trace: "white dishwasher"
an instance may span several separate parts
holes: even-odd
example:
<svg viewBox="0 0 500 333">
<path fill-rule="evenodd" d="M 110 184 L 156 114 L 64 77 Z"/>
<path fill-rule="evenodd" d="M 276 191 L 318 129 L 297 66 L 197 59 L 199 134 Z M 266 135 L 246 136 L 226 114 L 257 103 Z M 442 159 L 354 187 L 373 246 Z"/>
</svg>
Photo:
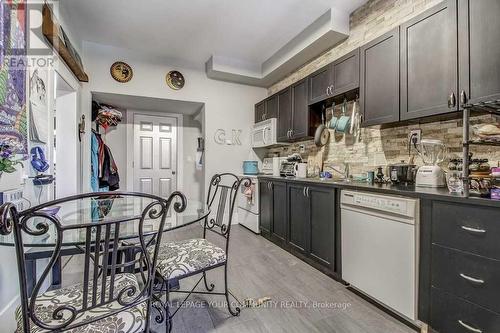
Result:
<svg viewBox="0 0 500 333">
<path fill-rule="evenodd" d="M 351 191 L 341 191 L 341 220 L 342 278 L 357 290 L 402 315 L 413 322 L 417 322 L 418 259 L 419 200 L 409 198 Z"/>
</svg>

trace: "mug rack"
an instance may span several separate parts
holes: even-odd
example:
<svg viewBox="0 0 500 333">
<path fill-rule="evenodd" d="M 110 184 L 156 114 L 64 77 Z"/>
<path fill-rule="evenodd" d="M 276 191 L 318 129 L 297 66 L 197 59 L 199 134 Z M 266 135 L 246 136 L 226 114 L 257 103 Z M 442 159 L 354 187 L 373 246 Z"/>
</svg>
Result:
<svg viewBox="0 0 500 333">
<path fill-rule="evenodd" d="M 500 116 L 500 100 L 492 100 L 494 101 L 482 102 L 474 104 L 467 104 L 463 106 L 463 167 L 462 171 L 464 196 L 469 197 L 470 188 L 469 182 L 470 178 L 469 167 L 469 155 L 471 146 L 496 146 L 500 147 L 500 141 L 488 140 L 470 140 L 470 119 L 471 113 L 487 113 Z"/>
</svg>

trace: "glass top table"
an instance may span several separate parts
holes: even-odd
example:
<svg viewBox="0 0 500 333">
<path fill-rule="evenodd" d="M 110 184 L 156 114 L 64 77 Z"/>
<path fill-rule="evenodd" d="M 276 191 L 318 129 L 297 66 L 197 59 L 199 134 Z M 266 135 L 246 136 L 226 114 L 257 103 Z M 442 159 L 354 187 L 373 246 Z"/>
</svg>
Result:
<svg viewBox="0 0 500 333">
<path fill-rule="evenodd" d="M 123 240 L 138 238 L 139 234 L 139 222 L 143 209 L 154 200 L 144 197 L 118 196 L 114 198 L 84 198 L 45 208 L 45 212 L 56 217 L 60 222 L 62 226 L 69 226 L 123 220 L 127 222 L 120 223 L 119 238 Z M 187 199 L 187 208 L 181 213 L 174 212 L 173 203 L 169 209 L 163 231 L 165 232 L 202 221 L 211 213 L 206 203 Z M 56 240 L 56 227 L 48 221 L 49 231 L 40 236 L 34 236 L 23 234 L 23 240 L 26 247 L 54 247 Z M 65 230 L 63 234 L 62 246 L 81 245 L 85 243 L 85 228 Z M 143 229 L 145 235 L 153 235 L 158 229 L 159 219 L 146 218 Z M 14 246 L 14 237 L 12 233 L 6 236 L 0 236 L 0 246 Z M 28 225 L 33 227 L 37 224 L 47 219 L 39 217 L 34 217 L 29 220 Z"/>
</svg>

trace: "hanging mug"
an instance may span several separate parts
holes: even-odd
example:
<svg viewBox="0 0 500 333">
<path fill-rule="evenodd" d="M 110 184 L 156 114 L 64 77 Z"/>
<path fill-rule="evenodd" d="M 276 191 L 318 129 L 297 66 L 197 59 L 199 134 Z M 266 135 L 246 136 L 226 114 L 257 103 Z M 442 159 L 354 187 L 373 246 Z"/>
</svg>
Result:
<svg viewBox="0 0 500 333">
<path fill-rule="evenodd" d="M 350 128 L 351 117 L 346 115 L 347 107 L 347 99 L 344 99 L 344 103 L 342 107 L 342 115 L 339 119 L 336 126 L 336 130 L 339 132 L 344 133 L 349 132 Z"/>
</svg>

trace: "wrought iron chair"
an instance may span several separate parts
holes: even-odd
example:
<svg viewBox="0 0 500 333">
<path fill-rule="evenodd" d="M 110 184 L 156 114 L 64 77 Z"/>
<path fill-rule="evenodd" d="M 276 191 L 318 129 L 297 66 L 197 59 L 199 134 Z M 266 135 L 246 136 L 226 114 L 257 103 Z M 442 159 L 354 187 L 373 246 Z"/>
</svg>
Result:
<svg viewBox="0 0 500 333">
<path fill-rule="evenodd" d="M 207 205 L 212 209 L 212 215 L 204 219 L 203 238 L 171 242 L 166 242 L 160 245 L 158 256 L 157 274 L 159 282 L 158 290 L 165 294 L 165 301 L 163 305 L 166 314 L 161 314 L 163 320 L 165 319 L 167 333 L 172 329 L 172 319 L 192 293 L 225 296 L 230 314 L 237 317 L 241 311 L 239 307 L 232 308 L 229 298 L 227 269 L 230 233 L 236 198 L 241 185 L 251 186 L 251 181 L 248 177 L 239 179 L 235 174 L 225 173 L 213 176 L 211 180 L 207 198 Z M 219 267 L 224 267 L 224 292 L 213 292 L 215 287 L 213 283 L 209 285 L 207 281 L 207 272 Z M 171 290 L 171 286 L 176 285 L 179 280 L 198 274 L 203 274 L 191 290 Z M 188 293 L 174 312 L 170 314 L 170 292 L 181 293 Z M 220 248 L 206 239 L 209 232 L 225 238 L 225 249 Z M 194 291 L 203 279 L 207 292 Z"/>
<path fill-rule="evenodd" d="M 183 194 L 175 192 L 167 199 L 151 195 L 137 193 L 109 192 L 107 193 L 88 193 L 65 198 L 46 203 L 21 212 L 9 203 L 0 206 L 0 233 L 6 235 L 13 233 L 15 244 L 19 277 L 21 304 L 15 313 L 18 324 L 17 332 L 69 332 L 73 333 L 110 331 L 123 332 L 150 332 L 150 314 L 152 307 L 158 308 L 153 299 L 152 295 L 158 251 L 168 210 L 175 199 L 173 208 L 178 212 L 182 212 L 186 206 L 186 200 Z M 82 199 L 87 200 L 91 203 L 117 200 L 117 198 L 124 200 L 141 200 L 138 214 L 131 217 L 101 219 L 93 222 L 73 225 L 64 225 L 56 214 L 47 209 L 56 205 L 73 204 Z M 73 235 L 79 231 L 79 242 L 84 261 L 82 283 L 60 289 L 42 292 L 43 287 L 53 266 L 60 257 L 66 236 Z M 23 237 L 42 237 L 48 235 L 50 230 L 55 233 L 55 245 L 50 259 L 42 274 L 36 281 L 33 291 L 28 295 L 25 262 L 26 247 L 23 242 Z M 120 230 L 131 230 L 128 223 L 132 223 L 133 233 L 137 230 L 141 248 L 140 255 L 129 261 L 120 261 L 120 251 L 127 250 L 120 243 Z M 145 267 L 141 273 L 142 281 L 134 274 L 121 273 L 126 267 Z M 144 232 L 145 220 L 155 222 L 159 229 L 152 232 Z"/>
</svg>

